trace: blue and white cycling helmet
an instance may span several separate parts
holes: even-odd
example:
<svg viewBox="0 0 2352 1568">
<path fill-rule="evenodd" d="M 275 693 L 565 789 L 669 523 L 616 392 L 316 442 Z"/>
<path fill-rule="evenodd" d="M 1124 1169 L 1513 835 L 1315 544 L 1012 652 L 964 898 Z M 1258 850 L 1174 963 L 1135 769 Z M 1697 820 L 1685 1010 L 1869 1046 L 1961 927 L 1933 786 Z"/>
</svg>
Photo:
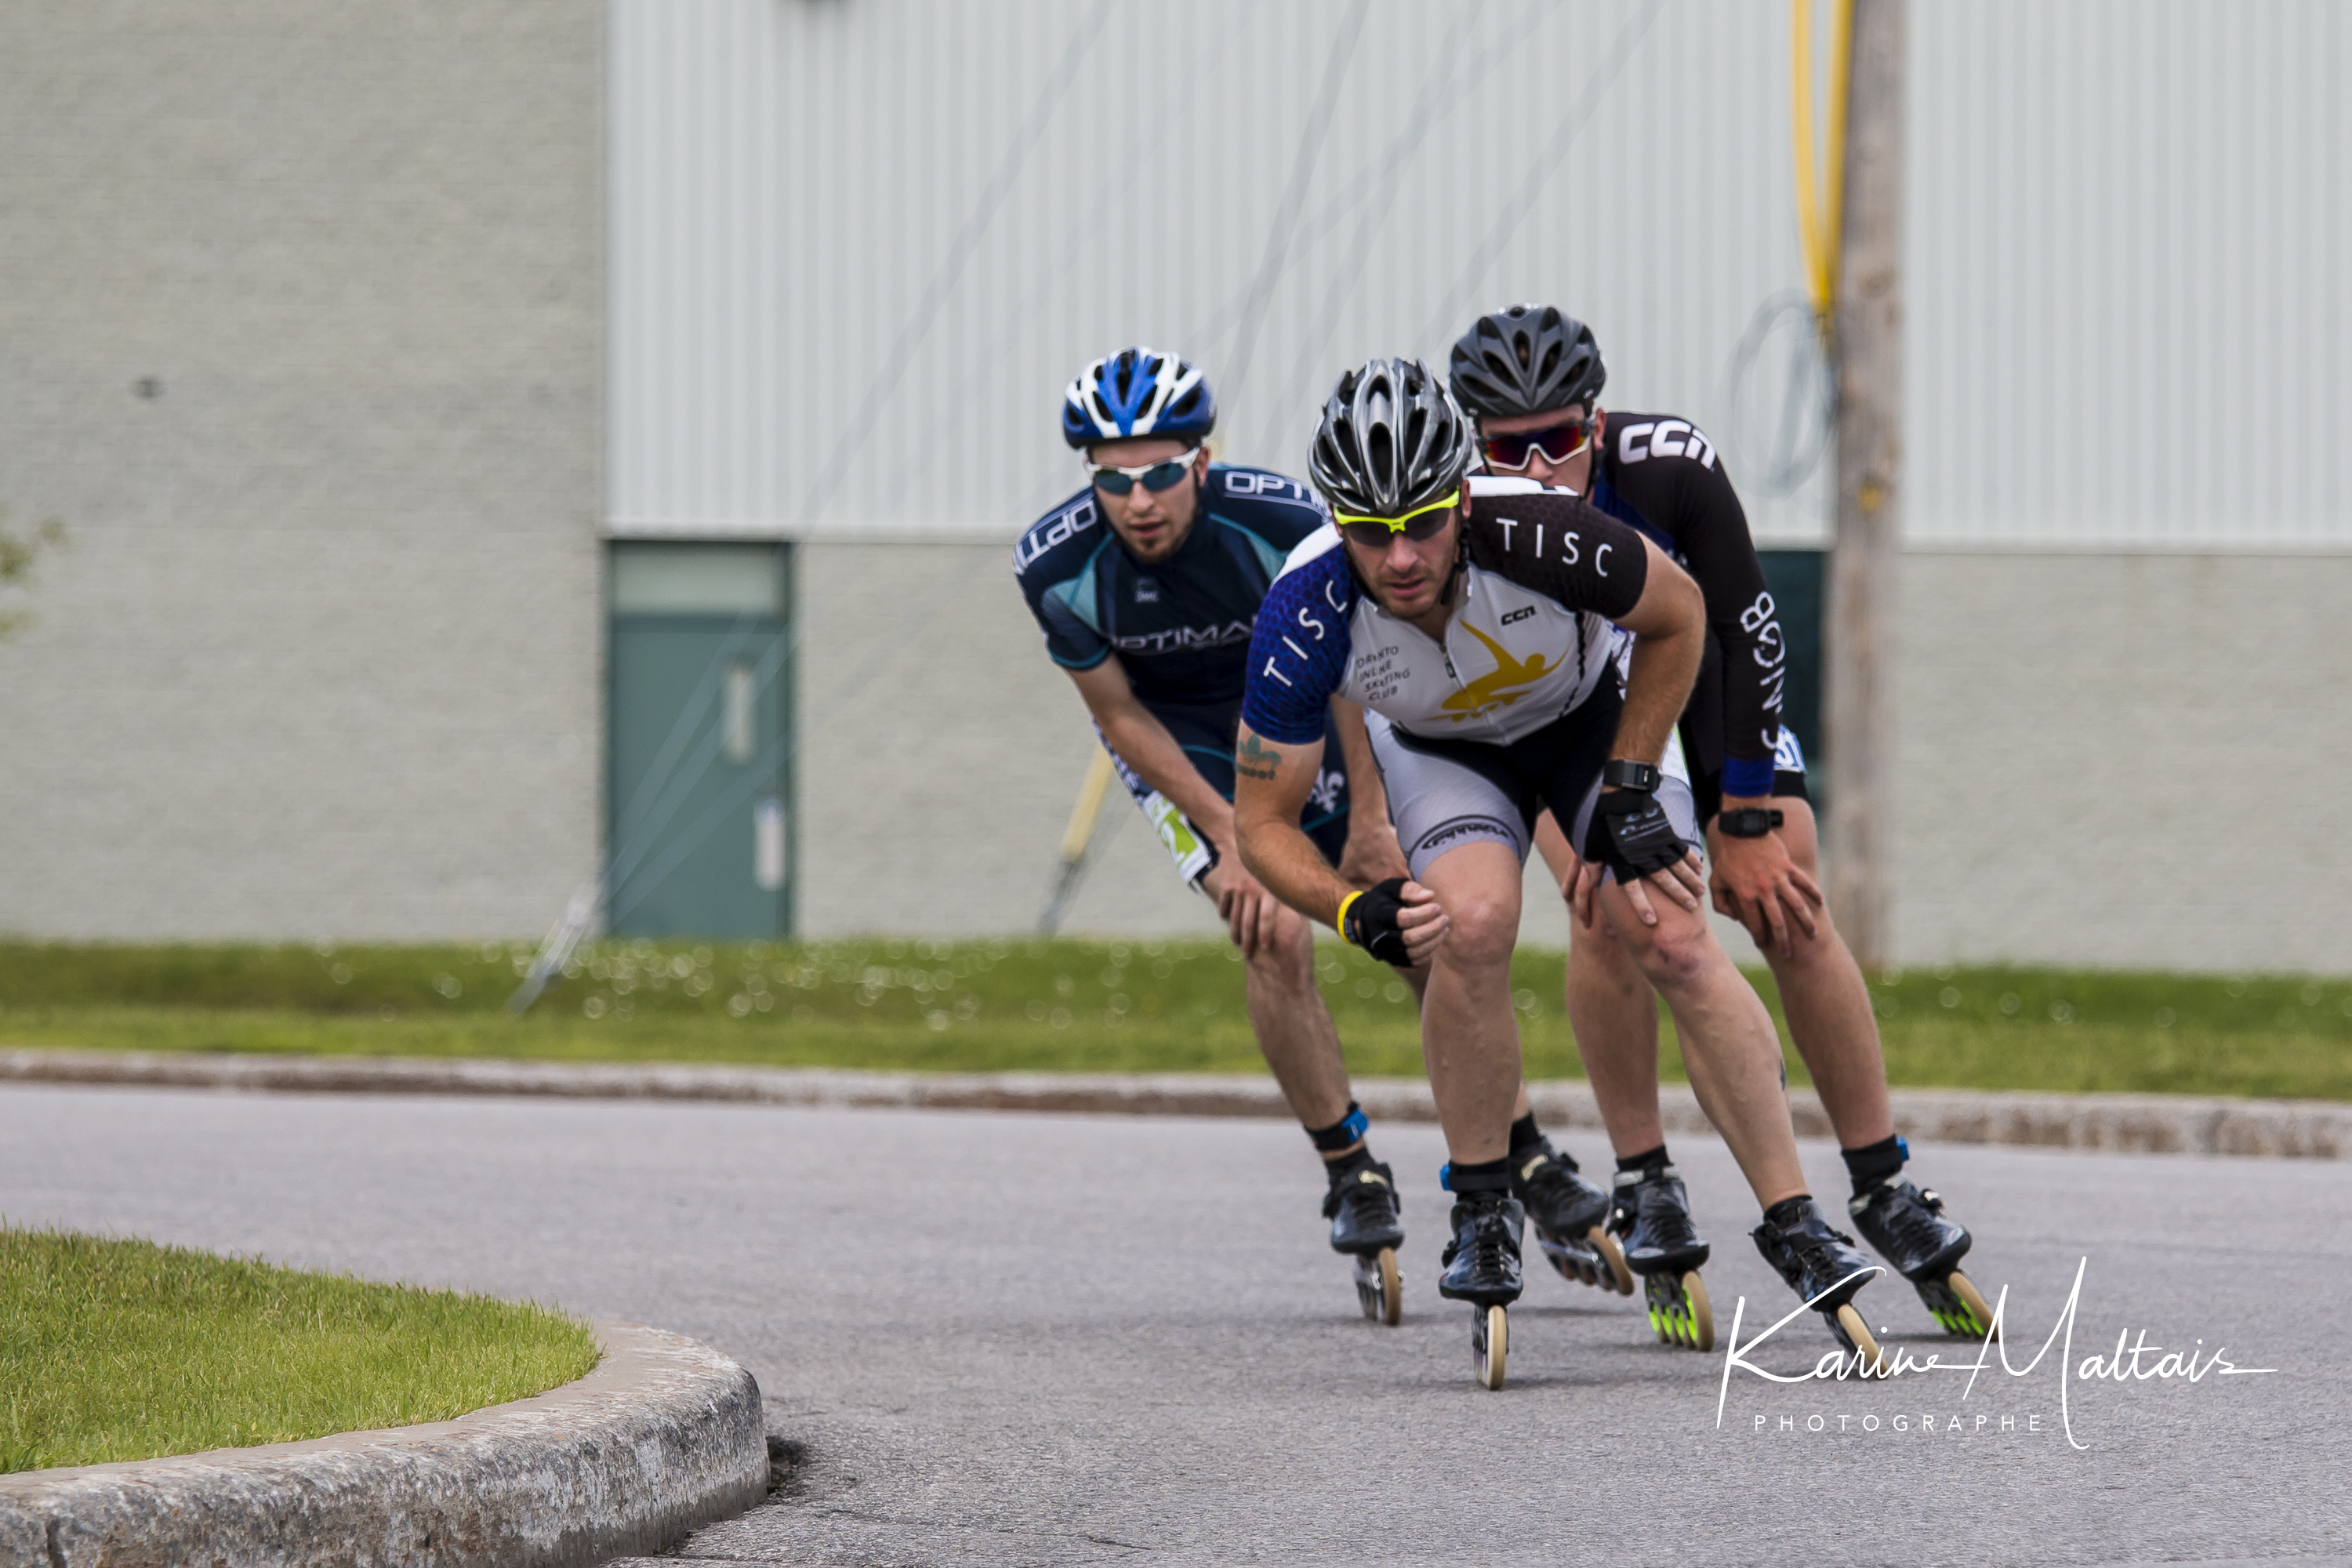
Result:
<svg viewBox="0 0 2352 1568">
<path fill-rule="evenodd" d="M 1174 355 L 1139 345 L 1091 363 L 1066 388 L 1062 415 L 1063 432 L 1069 446 L 1079 449 L 1100 442 L 1141 437 L 1171 437 L 1197 444 L 1212 432 L 1216 418 L 1213 394 L 1202 371 Z"/>
</svg>

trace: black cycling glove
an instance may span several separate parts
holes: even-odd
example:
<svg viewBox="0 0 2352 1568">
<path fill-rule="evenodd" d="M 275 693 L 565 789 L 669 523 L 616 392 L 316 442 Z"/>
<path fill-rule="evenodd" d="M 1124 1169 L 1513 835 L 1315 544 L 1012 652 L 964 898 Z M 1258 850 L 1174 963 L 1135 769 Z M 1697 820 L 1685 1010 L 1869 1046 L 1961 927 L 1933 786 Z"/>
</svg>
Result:
<svg viewBox="0 0 2352 1568">
<path fill-rule="evenodd" d="M 1614 871 L 1622 886 L 1641 877 L 1668 871 L 1685 858 L 1688 848 L 1653 793 L 1630 789 L 1608 789 L 1599 795 L 1581 853 L 1587 861 L 1605 865 Z"/>
<path fill-rule="evenodd" d="M 1398 918 L 1405 907 L 1401 896 L 1406 879 L 1393 877 L 1344 900 L 1339 915 L 1339 931 L 1345 940 L 1368 951 L 1373 957 L 1399 968 L 1412 967 Z"/>
</svg>

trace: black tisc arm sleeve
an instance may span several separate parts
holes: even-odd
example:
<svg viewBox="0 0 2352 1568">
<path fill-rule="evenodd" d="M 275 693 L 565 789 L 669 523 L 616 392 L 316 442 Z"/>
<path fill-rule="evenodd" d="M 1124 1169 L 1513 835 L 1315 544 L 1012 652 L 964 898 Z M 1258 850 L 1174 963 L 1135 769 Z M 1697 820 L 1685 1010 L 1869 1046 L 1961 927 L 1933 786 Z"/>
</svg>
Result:
<svg viewBox="0 0 2352 1568">
<path fill-rule="evenodd" d="M 1643 535 L 1572 495 L 1548 491 L 1476 497 L 1466 526 L 1467 550 L 1472 563 L 1577 611 L 1588 611 L 1614 621 L 1630 613 L 1640 600 L 1646 580 L 1647 558 Z"/>
<path fill-rule="evenodd" d="M 1786 647 L 1774 602 L 1768 591 L 1742 506 L 1718 460 L 1674 462 L 1670 529 L 1688 573 L 1703 591 L 1707 618 L 1722 650 L 1723 752 L 1727 758 L 1755 761 L 1772 758 L 1779 741 L 1783 711 Z"/>
</svg>

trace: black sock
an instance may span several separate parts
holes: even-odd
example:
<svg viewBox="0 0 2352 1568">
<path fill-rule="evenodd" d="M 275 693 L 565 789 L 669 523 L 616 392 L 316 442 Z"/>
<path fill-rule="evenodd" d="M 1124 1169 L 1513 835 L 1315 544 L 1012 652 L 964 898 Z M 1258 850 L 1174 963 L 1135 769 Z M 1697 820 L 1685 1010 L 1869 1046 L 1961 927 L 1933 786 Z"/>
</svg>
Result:
<svg viewBox="0 0 2352 1568">
<path fill-rule="evenodd" d="M 1327 1174 L 1329 1184 L 1335 1187 L 1350 1177 L 1358 1171 L 1375 1163 L 1373 1156 L 1366 1144 L 1342 1155 L 1326 1161 Z"/>
<path fill-rule="evenodd" d="M 1511 1123 L 1508 1149 L 1509 1155 L 1515 1158 L 1527 1150 L 1540 1145 L 1544 1139 L 1538 1126 L 1534 1113 L 1530 1112 Z"/>
<path fill-rule="evenodd" d="M 1360 1105 L 1351 1100 L 1346 1115 L 1328 1127 L 1304 1129 L 1318 1151 L 1326 1154 L 1333 1153 L 1362 1141 L 1367 1136 L 1369 1122 Z"/>
<path fill-rule="evenodd" d="M 1852 1178 L 1855 1196 L 1861 1196 L 1901 1171 L 1908 1152 L 1900 1136 L 1891 1135 L 1883 1141 L 1862 1148 L 1842 1150 L 1842 1156 Z"/>
<path fill-rule="evenodd" d="M 1801 1194 L 1780 1201 L 1764 1211 L 1764 1218 L 1767 1225 L 1776 1230 L 1786 1229 L 1799 1218 L 1811 1204 L 1810 1194 Z"/>
<path fill-rule="evenodd" d="M 1507 1156 L 1494 1161 L 1472 1163 L 1452 1161 L 1447 1167 L 1447 1186 L 1457 1195 L 1481 1192 L 1507 1193 L 1509 1185 L 1509 1160 Z"/>
<path fill-rule="evenodd" d="M 1631 1156 L 1620 1156 L 1615 1163 L 1618 1172 L 1643 1172 L 1670 1163 L 1666 1145 L 1662 1143 L 1654 1149 Z"/>
</svg>

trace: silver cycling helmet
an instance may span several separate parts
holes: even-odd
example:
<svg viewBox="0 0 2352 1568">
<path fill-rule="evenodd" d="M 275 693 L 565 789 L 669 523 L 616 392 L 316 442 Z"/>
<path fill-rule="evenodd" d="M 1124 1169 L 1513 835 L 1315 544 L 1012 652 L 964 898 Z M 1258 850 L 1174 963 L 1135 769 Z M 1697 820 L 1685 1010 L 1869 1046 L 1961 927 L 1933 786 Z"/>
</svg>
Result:
<svg viewBox="0 0 2352 1568">
<path fill-rule="evenodd" d="M 1326 405 L 1313 442 L 1309 474 L 1337 515 L 1396 518 L 1441 500 L 1459 486 L 1474 458 L 1474 438 L 1468 420 L 1442 382 L 1419 360 L 1376 358 L 1340 375 Z"/>
<path fill-rule="evenodd" d="M 1482 315 L 1458 341 L 1450 354 L 1451 389 L 1463 405 L 1480 417 L 1508 418 L 1549 412 L 1581 402 L 1589 410 L 1606 381 L 1605 366 L 1590 327 L 1550 306 L 1519 304 Z"/>
</svg>

